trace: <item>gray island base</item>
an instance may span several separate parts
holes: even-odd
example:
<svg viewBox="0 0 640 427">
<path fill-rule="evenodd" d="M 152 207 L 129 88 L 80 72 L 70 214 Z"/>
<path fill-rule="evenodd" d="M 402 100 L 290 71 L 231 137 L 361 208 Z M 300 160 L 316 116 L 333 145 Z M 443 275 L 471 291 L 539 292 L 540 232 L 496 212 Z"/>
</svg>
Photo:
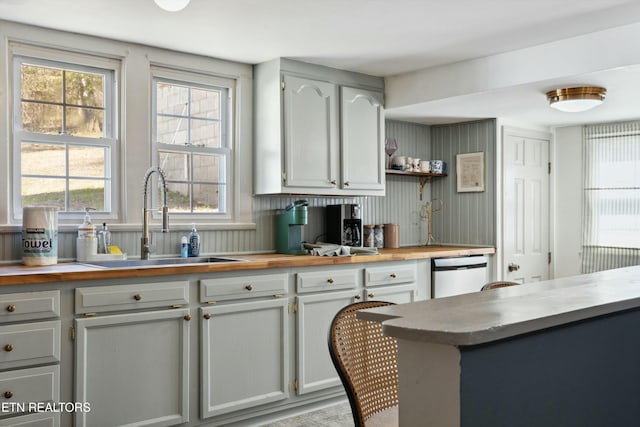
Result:
<svg viewBox="0 0 640 427">
<path fill-rule="evenodd" d="M 429 425 L 434 426 L 637 426 L 640 415 L 640 266 L 469 294 L 359 312 L 361 318 L 383 322 L 385 335 L 397 337 L 399 348 L 400 425 L 405 426 Z"/>
</svg>

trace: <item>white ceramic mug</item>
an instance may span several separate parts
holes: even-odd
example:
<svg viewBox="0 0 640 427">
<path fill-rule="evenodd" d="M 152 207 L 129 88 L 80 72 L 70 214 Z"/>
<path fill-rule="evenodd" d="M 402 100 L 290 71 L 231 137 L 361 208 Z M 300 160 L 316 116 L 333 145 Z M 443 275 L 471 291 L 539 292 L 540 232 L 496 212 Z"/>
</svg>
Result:
<svg viewBox="0 0 640 427">
<path fill-rule="evenodd" d="M 430 161 L 426 160 L 425 160 L 421 162 L 421 171 L 425 173 L 427 173 L 431 172 L 431 165 Z"/>
<path fill-rule="evenodd" d="M 392 160 L 392 166 L 400 170 L 404 170 L 406 168 L 407 160 L 406 156 L 394 156 Z"/>
</svg>

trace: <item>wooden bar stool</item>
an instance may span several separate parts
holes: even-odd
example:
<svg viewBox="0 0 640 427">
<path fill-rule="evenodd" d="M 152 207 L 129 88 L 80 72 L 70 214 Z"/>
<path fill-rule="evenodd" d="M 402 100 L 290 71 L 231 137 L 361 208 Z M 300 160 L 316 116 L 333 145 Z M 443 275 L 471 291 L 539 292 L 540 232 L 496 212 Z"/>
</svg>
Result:
<svg viewBox="0 0 640 427">
<path fill-rule="evenodd" d="M 350 403 L 356 427 L 398 426 L 398 389 L 397 344 L 395 339 L 382 335 L 382 327 L 380 323 L 356 319 L 357 310 L 393 305 L 393 303 L 376 301 L 354 303 L 345 307 L 336 314 L 330 326 L 328 341 L 331 358 L 343 384 Z"/>
</svg>

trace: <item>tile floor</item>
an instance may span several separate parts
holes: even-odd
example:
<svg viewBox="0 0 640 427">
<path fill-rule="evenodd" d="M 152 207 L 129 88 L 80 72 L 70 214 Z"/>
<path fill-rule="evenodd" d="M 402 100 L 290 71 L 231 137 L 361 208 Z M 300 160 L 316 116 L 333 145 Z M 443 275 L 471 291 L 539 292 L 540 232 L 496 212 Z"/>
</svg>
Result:
<svg viewBox="0 0 640 427">
<path fill-rule="evenodd" d="M 352 414 L 348 403 L 343 403 L 304 414 L 264 425 L 263 427 L 353 427 L 354 425 Z"/>
</svg>

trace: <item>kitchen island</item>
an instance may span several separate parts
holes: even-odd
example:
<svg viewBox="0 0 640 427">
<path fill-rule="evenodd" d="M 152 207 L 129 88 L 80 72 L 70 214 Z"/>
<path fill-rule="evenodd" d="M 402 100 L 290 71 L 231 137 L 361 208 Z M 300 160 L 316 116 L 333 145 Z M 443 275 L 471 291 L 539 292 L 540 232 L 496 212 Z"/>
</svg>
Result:
<svg viewBox="0 0 640 427">
<path fill-rule="evenodd" d="M 640 266 L 632 267 L 445 298 L 359 312 L 361 318 L 382 322 L 384 334 L 397 338 L 399 351 L 400 424 L 404 426 L 422 425 L 443 426 L 614 426 L 636 425 L 640 415 L 640 328 Z"/>
</svg>

